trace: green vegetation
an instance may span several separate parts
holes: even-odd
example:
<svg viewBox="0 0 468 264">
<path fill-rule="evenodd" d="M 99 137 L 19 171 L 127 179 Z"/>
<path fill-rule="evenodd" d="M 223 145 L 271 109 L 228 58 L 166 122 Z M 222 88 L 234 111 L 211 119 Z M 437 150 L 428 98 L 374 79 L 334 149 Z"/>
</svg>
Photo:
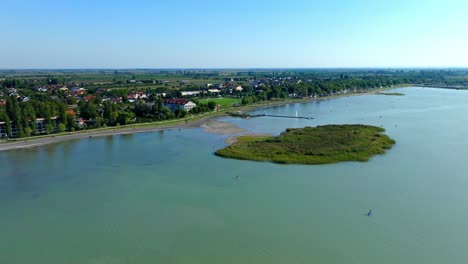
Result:
<svg viewBox="0 0 468 264">
<path fill-rule="evenodd" d="M 242 112 L 226 112 L 226 114 L 232 117 L 248 118 L 254 117 L 250 114 L 249 114 Z"/>
<path fill-rule="evenodd" d="M 227 158 L 258 161 L 268 161 L 276 163 L 291 164 L 320 164 L 333 163 L 347 161 L 368 161 L 372 156 L 384 153 L 386 149 L 390 149 L 395 141 L 383 133 L 385 130 L 379 127 L 364 125 L 325 125 L 327 126 L 307 127 L 299 129 L 289 129 L 277 136 L 241 136 L 237 138 L 237 142 L 215 152 L 216 155 Z"/>
<path fill-rule="evenodd" d="M 403 96 L 406 94 L 395 92 L 378 92 L 374 94 L 380 95 L 393 96 Z"/>
<path fill-rule="evenodd" d="M 231 107 L 240 104 L 241 100 L 240 98 L 226 97 L 222 97 L 218 98 L 211 98 L 198 100 L 201 102 L 207 102 L 212 101 L 219 105 L 221 105 L 222 108 Z"/>
</svg>

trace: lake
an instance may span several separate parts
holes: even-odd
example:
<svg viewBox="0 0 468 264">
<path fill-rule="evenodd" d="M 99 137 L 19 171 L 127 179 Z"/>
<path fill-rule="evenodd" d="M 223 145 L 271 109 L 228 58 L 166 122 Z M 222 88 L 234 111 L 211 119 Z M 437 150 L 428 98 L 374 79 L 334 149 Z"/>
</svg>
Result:
<svg viewBox="0 0 468 264">
<path fill-rule="evenodd" d="M 312 115 L 314 120 L 301 120 L 264 117 L 249 119 L 221 118 L 251 132 L 278 134 L 287 128 L 331 124 L 360 123 L 385 127 L 387 134 L 398 142 L 385 154 L 374 157 L 368 162 L 350 162 L 327 165 L 285 165 L 225 159 L 212 155 L 230 135 L 207 134 L 201 129 L 178 129 L 130 135 L 119 135 L 53 144 L 37 148 L 0 152 L 0 263 L 16 264 L 43 263 L 53 264 L 144 263 L 255 263 L 259 264 L 310 263 L 392 263 L 468 263 L 468 168 L 467 164 L 468 148 L 468 91 L 415 88 L 394 89 L 406 96 L 363 95 L 263 109 L 253 112 L 283 115 Z M 373 216 L 365 216 L 371 208 Z"/>
</svg>

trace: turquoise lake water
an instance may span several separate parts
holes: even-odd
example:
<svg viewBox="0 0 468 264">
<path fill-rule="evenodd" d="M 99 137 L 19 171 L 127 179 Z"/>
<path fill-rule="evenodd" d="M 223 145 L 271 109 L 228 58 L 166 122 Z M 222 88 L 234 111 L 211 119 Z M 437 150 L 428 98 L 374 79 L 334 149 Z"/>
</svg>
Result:
<svg viewBox="0 0 468 264">
<path fill-rule="evenodd" d="M 435 263 L 468 263 L 468 95 L 468 91 L 414 88 L 395 89 L 406 96 L 365 95 L 258 110 L 257 113 L 313 115 L 315 120 L 267 118 L 242 119 L 222 118 L 252 132 L 278 134 L 286 128 L 325 124 L 359 123 L 383 126 L 398 143 L 384 155 L 377 156 L 365 163 L 353 162 L 319 166 L 285 165 L 223 159 L 212 155 L 230 135 L 208 134 L 201 129 L 188 129 L 106 137 L 59 143 L 38 148 L 0 152 L 0 263 L 11 264 L 45 263 L 50 264 L 145 263 L 256 263 L 260 264 L 309 263 L 392 263 L 430 264 Z M 370 218 L 365 215 L 370 208 L 374 213 Z"/>
</svg>

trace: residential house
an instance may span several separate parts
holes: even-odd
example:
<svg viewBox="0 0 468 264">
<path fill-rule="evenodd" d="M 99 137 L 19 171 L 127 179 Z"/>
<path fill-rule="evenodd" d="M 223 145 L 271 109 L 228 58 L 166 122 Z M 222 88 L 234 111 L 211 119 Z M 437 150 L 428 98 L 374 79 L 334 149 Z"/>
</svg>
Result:
<svg viewBox="0 0 468 264">
<path fill-rule="evenodd" d="M 189 111 L 195 107 L 196 107 L 196 104 L 186 99 L 166 99 L 163 104 L 173 111 L 180 108 L 184 110 Z"/>
<path fill-rule="evenodd" d="M 40 87 L 36 89 L 39 91 L 42 92 L 48 92 L 48 88 L 44 87 Z"/>
<path fill-rule="evenodd" d="M 86 93 L 86 89 L 78 87 L 76 87 L 72 88 L 72 90 L 73 94 L 78 95 L 82 95 Z"/>
<path fill-rule="evenodd" d="M 5 89 L 7 94 L 9 95 L 7 96 L 18 96 L 18 91 L 14 88 L 7 88 Z"/>
<path fill-rule="evenodd" d="M 84 97 L 84 100 L 88 102 L 88 101 L 92 101 L 92 100 L 96 99 L 96 96 L 92 96 L 91 95 Z"/>
<path fill-rule="evenodd" d="M 120 103 L 124 102 L 123 101 L 122 97 L 117 97 L 119 98 L 113 98 L 111 99 L 112 103 L 116 104 Z"/>
<path fill-rule="evenodd" d="M 45 118 L 37 118 L 36 121 L 36 134 L 43 134 L 47 133 Z M 51 117 L 51 119 L 54 129 L 53 127 L 53 132 L 56 132 L 58 129 L 58 118 L 56 115 L 55 117 Z"/>
<path fill-rule="evenodd" d="M 0 139 L 5 138 L 9 137 L 8 136 L 6 129 L 6 123 L 4 122 L 0 122 Z"/>
<path fill-rule="evenodd" d="M 148 97 L 146 93 L 142 92 L 136 92 L 135 95 L 136 99 L 147 99 Z"/>
<path fill-rule="evenodd" d="M 127 96 L 127 98 L 130 103 L 134 103 L 137 99 L 135 95 L 133 94 L 131 94 Z"/>
<path fill-rule="evenodd" d="M 18 131 L 16 126 L 12 121 L 11 124 L 11 131 L 10 135 L 7 134 L 6 127 L 6 123 L 4 122 L 0 122 L 0 138 L 11 137 L 17 137 L 18 135 Z M 47 128 L 45 120 L 45 118 L 38 118 L 35 120 L 36 124 L 36 131 L 33 132 L 36 134 L 46 134 L 47 132 Z M 51 119 L 54 129 L 53 127 L 53 132 L 57 132 L 58 120 L 57 122 L 58 117 L 52 117 Z"/>
<path fill-rule="evenodd" d="M 20 102 L 26 102 L 30 101 L 30 97 L 22 96 L 20 96 L 19 99 Z"/>
</svg>

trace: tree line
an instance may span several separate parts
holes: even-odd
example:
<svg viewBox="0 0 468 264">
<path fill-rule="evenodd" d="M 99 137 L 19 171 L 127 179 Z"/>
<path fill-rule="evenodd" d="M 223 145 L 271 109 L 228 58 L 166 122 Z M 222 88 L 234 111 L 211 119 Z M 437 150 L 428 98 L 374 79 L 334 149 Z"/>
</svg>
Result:
<svg viewBox="0 0 468 264">
<path fill-rule="evenodd" d="M 141 101 L 135 104 L 131 103 L 114 103 L 109 100 L 103 101 L 101 96 L 97 96 L 91 101 L 80 100 L 74 110 L 68 109 L 68 105 L 59 99 L 44 98 L 36 99 L 31 99 L 26 102 L 19 102 L 17 96 L 7 96 L 6 101 L 4 106 L 0 106 L 0 122 L 4 122 L 5 129 L 5 133 L 9 138 L 14 130 L 15 137 L 19 138 L 32 136 L 43 133 L 50 134 L 58 132 L 73 131 L 81 129 L 89 129 L 102 127 L 127 125 L 133 123 L 153 122 L 185 117 L 190 114 L 198 114 L 216 110 L 216 103 L 212 101 L 206 103 L 193 99 L 197 106 L 187 112 L 181 106 L 173 111 L 164 105 L 163 98 L 159 97 L 152 102 L 148 103 Z M 45 127 L 44 131 L 38 131 L 36 119 L 43 118 L 40 125 Z M 77 118 L 81 118 L 83 122 L 77 122 Z"/>
</svg>

